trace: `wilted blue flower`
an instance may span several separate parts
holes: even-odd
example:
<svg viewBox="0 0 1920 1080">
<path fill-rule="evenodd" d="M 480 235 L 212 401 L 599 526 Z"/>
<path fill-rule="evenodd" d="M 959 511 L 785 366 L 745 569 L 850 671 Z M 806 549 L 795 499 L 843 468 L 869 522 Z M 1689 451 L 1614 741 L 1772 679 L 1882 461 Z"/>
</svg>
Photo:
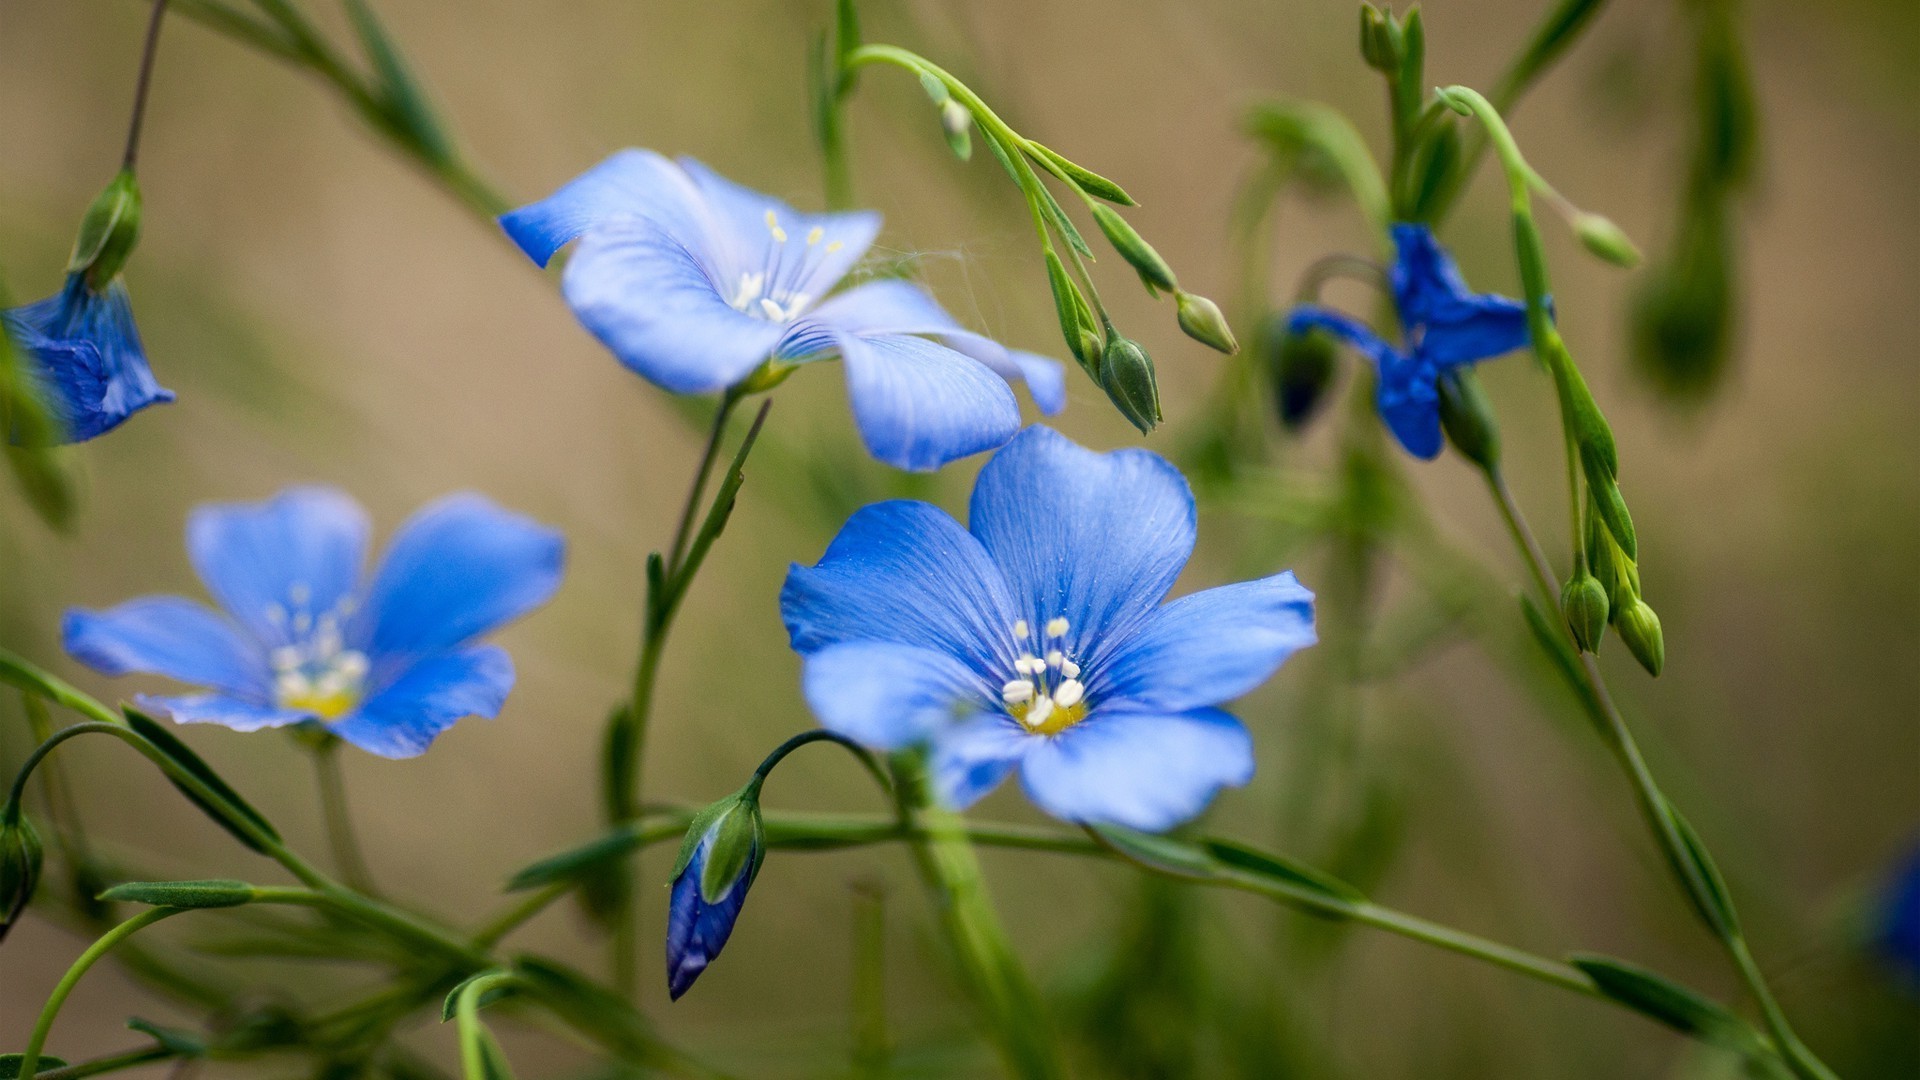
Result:
<svg viewBox="0 0 1920 1080">
<path fill-rule="evenodd" d="M 1251 739 L 1238 720 L 1216 707 L 1257 687 L 1293 652 L 1315 641 L 1311 596 L 1290 573 L 1208 590 L 1161 604 L 1195 544 L 1195 503 L 1184 479 L 1165 459 L 1140 449 L 1095 454 L 1042 426 L 1020 434 L 983 468 L 972 495 L 969 530 L 925 502 L 893 501 L 866 507 L 851 518 L 815 568 L 793 567 L 781 597 L 792 646 L 804 656 L 804 695 L 824 726 L 880 750 L 927 743 L 935 789 L 955 809 L 970 805 L 1018 768 L 1029 798 L 1063 820 L 1162 831 L 1199 813 L 1220 787 L 1247 783 L 1254 767 Z"/>
<path fill-rule="evenodd" d="M 707 808 L 690 825 L 677 860 L 672 882 L 666 937 L 666 962 L 670 999 L 679 1000 L 724 947 L 740 915 L 748 891 L 764 857 L 765 845 L 755 783 L 749 785 L 749 792 L 739 793 Z"/>
<path fill-rule="evenodd" d="M 1881 902 L 1876 926 L 1875 944 L 1880 955 L 1915 989 L 1920 989 L 1920 847 L 1916 847 L 1899 865 Z"/>
<path fill-rule="evenodd" d="M 809 215 L 726 180 L 688 157 L 672 161 L 654 152 L 629 149 L 618 152 L 539 202 L 501 217 L 505 232 L 542 267 L 563 245 L 581 239 L 563 274 L 562 293 L 580 321 L 627 366 L 671 393 L 709 394 L 737 386 L 770 364 L 778 367 L 837 355 L 844 361 L 854 418 L 872 455 L 899 468 L 925 470 L 1005 443 L 1018 429 L 1021 416 L 1008 382 L 1024 379 L 1041 410 L 1051 416 L 1066 404 L 1061 365 L 965 331 L 921 287 L 899 280 L 873 280 L 829 296 L 876 238 L 880 215 L 864 212 Z"/>
<path fill-rule="evenodd" d="M 138 703 L 182 722 L 210 722 L 245 731 L 311 721 L 371 753 L 393 758 L 416 756 L 441 732 L 466 715 L 495 716 L 514 682 L 513 662 L 500 647 L 473 644 L 478 637 L 544 603 L 558 587 L 565 543 L 556 532 L 471 494 L 452 495 L 424 507 L 402 526 L 370 581 L 362 581 L 369 526 L 363 510 L 343 492 L 298 486 L 260 504 L 219 504 L 199 507 L 187 521 L 187 547 L 196 572 L 225 613 L 184 598 L 165 595 L 136 599 L 104 612 L 70 609 L 63 621 L 64 644 L 73 657 L 105 674 L 155 673 L 209 689 L 189 696 L 137 697 Z"/>
<path fill-rule="evenodd" d="M 100 289 L 90 284 L 86 272 L 73 272 L 59 294 L 34 303 L 0 312 L 0 321 L 27 357 L 30 377 L 39 396 L 59 426 L 61 439 L 72 442 L 89 440 L 113 429 L 135 412 L 149 405 L 175 400 L 172 392 L 160 387 L 150 369 L 123 282 L 117 276 Z"/>
<path fill-rule="evenodd" d="M 1424 224 L 1398 223 L 1391 228 L 1397 257 L 1388 275 L 1402 332 L 1402 346 L 1395 347 L 1358 321 L 1342 313 L 1316 305 L 1302 305 L 1291 312 L 1289 332 L 1300 333 L 1322 327 L 1367 355 L 1378 368 L 1376 407 L 1391 431 L 1410 453 L 1430 460 L 1443 446 L 1439 410 L 1439 383 L 1452 369 L 1522 348 L 1530 341 L 1524 303 L 1503 296 L 1471 293 L 1453 260 Z"/>
</svg>

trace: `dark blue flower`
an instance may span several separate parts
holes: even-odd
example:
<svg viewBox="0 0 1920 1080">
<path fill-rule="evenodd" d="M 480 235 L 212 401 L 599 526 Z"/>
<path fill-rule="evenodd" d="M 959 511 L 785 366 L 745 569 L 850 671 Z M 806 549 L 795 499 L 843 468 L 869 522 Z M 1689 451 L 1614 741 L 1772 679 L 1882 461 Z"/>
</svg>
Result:
<svg viewBox="0 0 1920 1080">
<path fill-rule="evenodd" d="M 880 217 L 868 212 L 809 215 L 720 177 L 688 157 L 673 162 L 656 153 L 631 149 L 618 152 L 545 199 L 502 216 L 502 227 L 542 267 L 562 246 L 580 239 L 563 275 L 562 293 L 580 321 L 629 368 L 672 393 L 706 394 L 738 386 L 769 364 L 784 365 L 837 356 L 844 361 L 854 418 L 872 455 L 899 468 L 926 470 L 1005 443 L 1018 429 L 1021 416 L 1008 383 L 1022 379 L 1044 413 L 1055 414 L 1065 405 L 1064 374 L 1057 362 L 1011 349 L 963 329 L 922 288 L 901 280 L 874 280 L 829 296 L 869 247 L 879 230 Z"/>
<path fill-rule="evenodd" d="M 720 953 L 729 938 L 764 855 L 764 837 L 755 788 L 751 796 L 734 795 L 703 811 L 691 824 L 672 879 L 666 938 L 666 963 L 670 998 L 677 1001 Z"/>
<path fill-rule="evenodd" d="M 1402 332 L 1402 346 L 1396 347 L 1350 316 L 1318 305 L 1301 305 L 1290 314 L 1289 332 L 1303 333 L 1316 328 L 1326 330 L 1371 358 L 1378 371 L 1376 401 L 1379 413 L 1401 444 L 1412 454 L 1430 460 L 1443 447 L 1439 410 L 1439 383 L 1452 369 L 1519 349 L 1529 342 L 1525 303 L 1505 297 L 1471 292 L 1450 255 L 1423 224 L 1399 223 L 1391 228 L 1397 256 L 1388 276 Z"/>
<path fill-rule="evenodd" d="M 99 290 L 89 284 L 86 272 L 73 272 L 59 294 L 34 303 L 0 312 L 0 321 L 26 355 L 33 386 L 59 426 L 63 441 L 75 442 L 89 440 L 113 429 L 135 412 L 149 405 L 173 401 L 173 393 L 159 386 L 149 366 L 134 320 L 126 288 L 117 276 Z"/>
<path fill-rule="evenodd" d="M 1892 878 L 1881 902 L 1876 923 L 1875 945 L 1879 954 L 1912 987 L 1920 990 L 1920 847 L 1916 847 L 1901 863 Z"/>
<path fill-rule="evenodd" d="M 1294 651 L 1315 641 L 1311 596 L 1289 572 L 1161 602 L 1193 551 L 1196 507 L 1184 478 L 1165 459 L 1140 449 L 1092 453 L 1045 427 L 1032 427 L 1007 444 L 981 471 L 971 499 L 970 530 L 925 502 L 893 501 L 865 507 L 846 524 L 816 567 L 791 569 L 781 605 L 793 647 L 804 656 L 804 695 L 824 726 L 880 750 L 926 744 L 936 791 L 953 808 L 969 806 L 1018 768 L 1027 795 L 1043 809 L 1064 820 L 1162 831 L 1199 813 L 1220 787 L 1247 783 L 1254 767 L 1251 739 L 1238 720 L 1216 707 L 1257 687 Z"/>
<path fill-rule="evenodd" d="M 462 716 L 495 716 L 514 682 L 514 666 L 504 650 L 474 640 L 545 602 L 559 586 L 565 543 L 558 533 L 471 494 L 448 496 L 422 509 L 402 526 L 370 582 L 362 574 L 369 531 L 365 512 L 345 494 L 326 488 L 291 488 L 262 504 L 204 505 L 189 517 L 186 542 L 196 572 L 225 612 L 174 595 L 139 598 L 104 612 L 70 609 L 62 622 L 66 650 L 77 659 L 104 674 L 155 673 L 209 689 L 199 694 L 135 699 L 179 722 L 212 722 L 243 732 L 309 721 L 366 750 L 391 759 L 417 755 Z"/>
</svg>

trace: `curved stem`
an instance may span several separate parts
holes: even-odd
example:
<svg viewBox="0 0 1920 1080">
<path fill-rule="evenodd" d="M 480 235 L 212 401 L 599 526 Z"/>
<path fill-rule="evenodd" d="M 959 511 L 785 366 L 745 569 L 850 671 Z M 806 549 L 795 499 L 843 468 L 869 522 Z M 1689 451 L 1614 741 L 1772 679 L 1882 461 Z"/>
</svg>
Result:
<svg viewBox="0 0 1920 1080">
<path fill-rule="evenodd" d="M 112 928 L 89 946 L 74 962 L 56 985 L 41 1011 L 19 1064 L 18 1077 L 22 1080 L 34 1080 L 40 1058 L 50 1031 L 62 1007 L 80 980 L 92 966 L 121 942 L 148 926 L 181 913 L 184 909 L 163 907 L 146 910 Z"/>
<path fill-rule="evenodd" d="M 873 777 L 885 793 L 891 794 L 894 786 L 876 756 L 861 744 L 847 737 L 826 729 L 813 729 L 794 735 L 774 749 L 755 770 L 749 784 L 758 789 L 778 764 L 799 747 L 812 743 L 824 741 L 839 745 L 854 755 Z"/>
</svg>

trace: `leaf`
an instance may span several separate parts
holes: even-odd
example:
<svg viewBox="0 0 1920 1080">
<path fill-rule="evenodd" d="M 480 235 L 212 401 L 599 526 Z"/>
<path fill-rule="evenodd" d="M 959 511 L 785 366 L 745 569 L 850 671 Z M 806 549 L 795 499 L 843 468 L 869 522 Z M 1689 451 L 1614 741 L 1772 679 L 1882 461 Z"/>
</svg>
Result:
<svg viewBox="0 0 1920 1080">
<path fill-rule="evenodd" d="M 106 890 L 98 896 L 102 901 L 145 904 L 149 906 L 188 909 L 206 909 L 236 907 L 251 903 L 257 894 L 254 886 L 242 881 L 221 879 L 210 880 L 134 882 L 122 883 Z"/>
<path fill-rule="evenodd" d="M 12 1054 L 0 1054 L 0 1080 L 18 1080 L 25 1055 L 14 1053 Z M 68 1067 L 68 1063 L 62 1059 L 42 1054 L 38 1059 L 35 1070 L 37 1075 L 53 1069 Z"/>
<path fill-rule="evenodd" d="M 1216 865 L 1203 850 L 1189 843 L 1113 825 L 1092 825 L 1087 828 L 1098 842 L 1130 860 L 1159 872 L 1182 878 L 1201 880 L 1216 876 Z"/>
<path fill-rule="evenodd" d="M 848 61 L 852 53 L 863 45 L 863 41 L 856 0 L 838 0 L 836 7 L 835 49 L 841 79 L 845 81 L 849 86 L 858 69 L 851 66 Z"/>
<path fill-rule="evenodd" d="M 1706 848 L 1690 824 L 1671 803 L 1663 801 L 1663 809 L 1673 824 L 1682 842 L 1683 851 L 1674 857 L 1674 869 L 1682 878 L 1698 912 L 1711 929 L 1724 938 L 1737 937 L 1741 932 L 1738 918 L 1724 879 Z"/>
<path fill-rule="evenodd" d="M 554 962 L 534 957 L 520 957 L 515 960 L 514 971 L 529 993 L 573 1028 L 594 1033 L 614 1053 L 630 1062 L 670 1070 L 682 1063 L 678 1055 L 661 1044 L 650 1025 L 623 1000 L 571 969 Z"/>
<path fill-rule="evenodd" d="M 506 884 L 506 891 L 517 892 L 561 882 L 579 880 L 617 863 L 640 845 L 642 837 L 636 829 L 620 828 L 575 847 L 530 864 L 514 874 Z"/>
<path fill-rule="evenodd" d="M 1728 1048 L 1746 1052 L 1755 1048 L 1755 1043 L 1746 1024 L 1724 1007 L 1651 971 L 1623 961 L 1596 954 L 1575 954 L 1568 957 L 1568 962 L 1589 976 L 1606 996 L 1679 1031 Z"/>
<path fill-rule="evenodd" d="M 1214 859 L 1223 864 L 1299 890 L 1306 890 L 1324 897 L 1329 903 L 1344 907 L 1356 906 L 1367 902 L 1364 894 L 1352 885 L 1328 873 L 1277 855 L 1256 850 L 1233 841 L 1207 840 L 1204 846 Z"/>
<path fill-rule="evenodd" d="M 1084 257 L 1090 259 L 1094 258 L 1091 248 L 1050 190 L 1035 177 L 1034 189 L 1038 194 L 1045 215 L 1072 248 Z"/>
<path fill-rule="evenodd" d="M 496 979 L 504 973 L 496 967 L 475 973 L 462 980 L 449 991 L 443 1001 L 442 1022 L 450 1022 L 456 1015 L 461 997 L 470 985 L 481 979 Z M 475 1002 L 476 1011 L 483 1009 L 515 992 L 516 986 L 511 982 L 501 982 L 484 990 Z"/>
<path fill-rule="evenodd" d="M 131 706 L 123 706 L 123 712 L 130 727 L 153 745 L 180 768 L 199 780 L 225 804 L 224 808 L 213 804 L 173 778 L 168 778 L 179 791 L 244 845 L 257 852 L 266 853 L 266 847 L 232 820 L 227 814 L 237 814 L 275 844 L 281 839 L 274 827 L 224 781 L 211 767 L 176 736 L 159 723 Z"/>
<path fill-rule="evenodd" d="M 386 120 L 396 132 L 403 135 L 426 159 L 440 164 L 453 160 L 452 148 L 418 81 L 366 0 L 346 0 L 345 4 L 351 23 L 372 68 L 378 85 L 380 104 Z"/>
<path fill-rule="evenodd" d="M 117 724 L 118 719 L 90 697 L 69 684 L 14 653 L 0 647 L 0 681 L 53 702 L 91 719 Z"/>
<path fill-rule="evenodd" d="M 1130 206 L 1139 205 L 1118 184 L 1078 165 L 1042 144 L 1029 139 L 1024 146 L 1030 156 L 1052 171 L 1062 172 L 1087 193 L 1117 205 Z"/>
<path fill-rule="evenodd" d="M 125 1023 L 129 1029 L 149 1035 L 163 1048 L 181 1058 L 197 1059 L 205 1056 L 207 1051 L 206 1043 L 197 1033 L 181 1029 L 165 1027 L 138 1017 L 132 1017 Z"/>
</svg>

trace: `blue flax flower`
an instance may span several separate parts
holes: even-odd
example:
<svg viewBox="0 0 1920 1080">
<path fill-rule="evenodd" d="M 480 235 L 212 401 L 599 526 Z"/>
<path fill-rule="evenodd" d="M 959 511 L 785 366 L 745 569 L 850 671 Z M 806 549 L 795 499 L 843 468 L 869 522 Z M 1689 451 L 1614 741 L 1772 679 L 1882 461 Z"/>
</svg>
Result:
<svg viewBox="0 0 1920 1080">
<path fill-rule="evenodd" d="M 135 325 L 127 290 L 117 276 L 100 289 L 89 284 L 85 271 L 70 273 L 60 293 L 37 302 L 0 312 L 4 328 L 26 354 L 31 382 L 58 426 L 61 439 L 72 442 L 86 441 L 109 431 L 147 405 L 174 401 L 173 393 L 159 386 L 148 364 L 145 351 Z"/>
<path fill-rule="evenodd" d="M 966 331 L 920 287 L 900 280 L 874 280 L 829 295 L 867 250 L 881 227 L 879 214 L 865 212 L 809 215 L 722 178 L 688 157 L 673 161 L 651 151 L 621 150 L 541 201 L 503 215 L 500 222 L 511 238 L 542 267 L 562 246 L 579 239 L 563 275 L 562 293 L 579 320 L 629 368 L 672 393 L 705 395 L 738 386 L 763 369 L 836 356 L 843 360 L 854 417 L 872 455 L 898 468 L 926 470 L 1005 443 L 1019 428 L 1021 414 L 1008 383 L 1023 379 L 1041 410 L 1051 416 L 1066 404 L 1062 366 Z"/>
<path fill-rule="evenodd" d="M 764 837 L 757 803 L 735 799 L 722 804 L 727 808 L 706 820 L 704 829 L 697 818 L 679 857 L 671 885 L 665 948 L 670 999 L 678 1000 L 721 952 L 732 932 L 765 854 Z"/>
<path fill-rule="evenodd" d="M 1291 312 L 1289 332 L 1302 333 L 1316 328 L 1326 330 L 1368 356 L 1378 369 L 1376 405 L 1382 418 L 1407 451 L 1425 460 L 1437 456 L 1443 444 L 1439 412 L 1439 384 L 1453 369 L 1519 349 L 1529 342 L 1525 303 L 1504 296 L 1472 293 L 1451 257 L 1423 224 L 1398 223 L 1391 229 L 1397 257 L 1388 275 L 1404 343 L 1397 348 L 1362 323 L 1342 313 L 1316 305 L 1302 305 Z"/>
<path fill-rule="evenodd" d="M 497 646 L 474 644 L 478 637 L 542 604 L 555 592 L 562 572 L 564 541 L 556 532 L 471 494 L 449 496 L 426 506 L 402 526 L 370 582 L 362 574 L 369 531 L 366 515 L 349 497 L 332 489 L 297 486 L 264 503 L 203 505 L 187 521 L 187 547 L 196 572 L 224 612 L 178 596 L 135 599 L 105 612 L 70 609 L 63 621 L 65 648 L 76 659 L 105 674 L 158 673 L 208 690 L 183 696 L 139 696 L 137 703 L 180 722 L 210 722 L 245 731 L 314 721 L 344 740 L 382 757 L 401 758 L 422 754 L 437 735 L 468 714 L 495 717 L 515 679 L 511 658 Z"/>
<path fill-rule="evenodd" d="M 1912 988 L 1920 991 L 1920 847 L 1916 847 L 1898 866 L 1881 901 L 1874 942 L 1881 957 Z"/>
<path fill-rule="evenodd" d="M 804 695 L 824 726 L 882 751 L 926 744 L 935 791 L 952 808 L 968 807 L 1017 769 L 1029 798 L 1049 813 L 1066 821 L 1160 831 L 1197 815 L 1221 787 L 1247 783 L 1255 767 L 1249 734 L 1218 706 L 1259 686 L 1292 652 L 1313 642 L 1312 596 L 1289 572 L 1161 602 L 1194 548 L 1196 507 L 1184 478 L 1163 458 L 1141 449 L 1096 454 L 1043 427 L 1032 427 L 995 455 L 978 476 L 966 529 L 934 506 L 912 501 L 883 502 L 855 513 L 814 568 L 794 566 L 782 591 L 782 609 L 793 647 L 804 656 Z"/>
</svg>

